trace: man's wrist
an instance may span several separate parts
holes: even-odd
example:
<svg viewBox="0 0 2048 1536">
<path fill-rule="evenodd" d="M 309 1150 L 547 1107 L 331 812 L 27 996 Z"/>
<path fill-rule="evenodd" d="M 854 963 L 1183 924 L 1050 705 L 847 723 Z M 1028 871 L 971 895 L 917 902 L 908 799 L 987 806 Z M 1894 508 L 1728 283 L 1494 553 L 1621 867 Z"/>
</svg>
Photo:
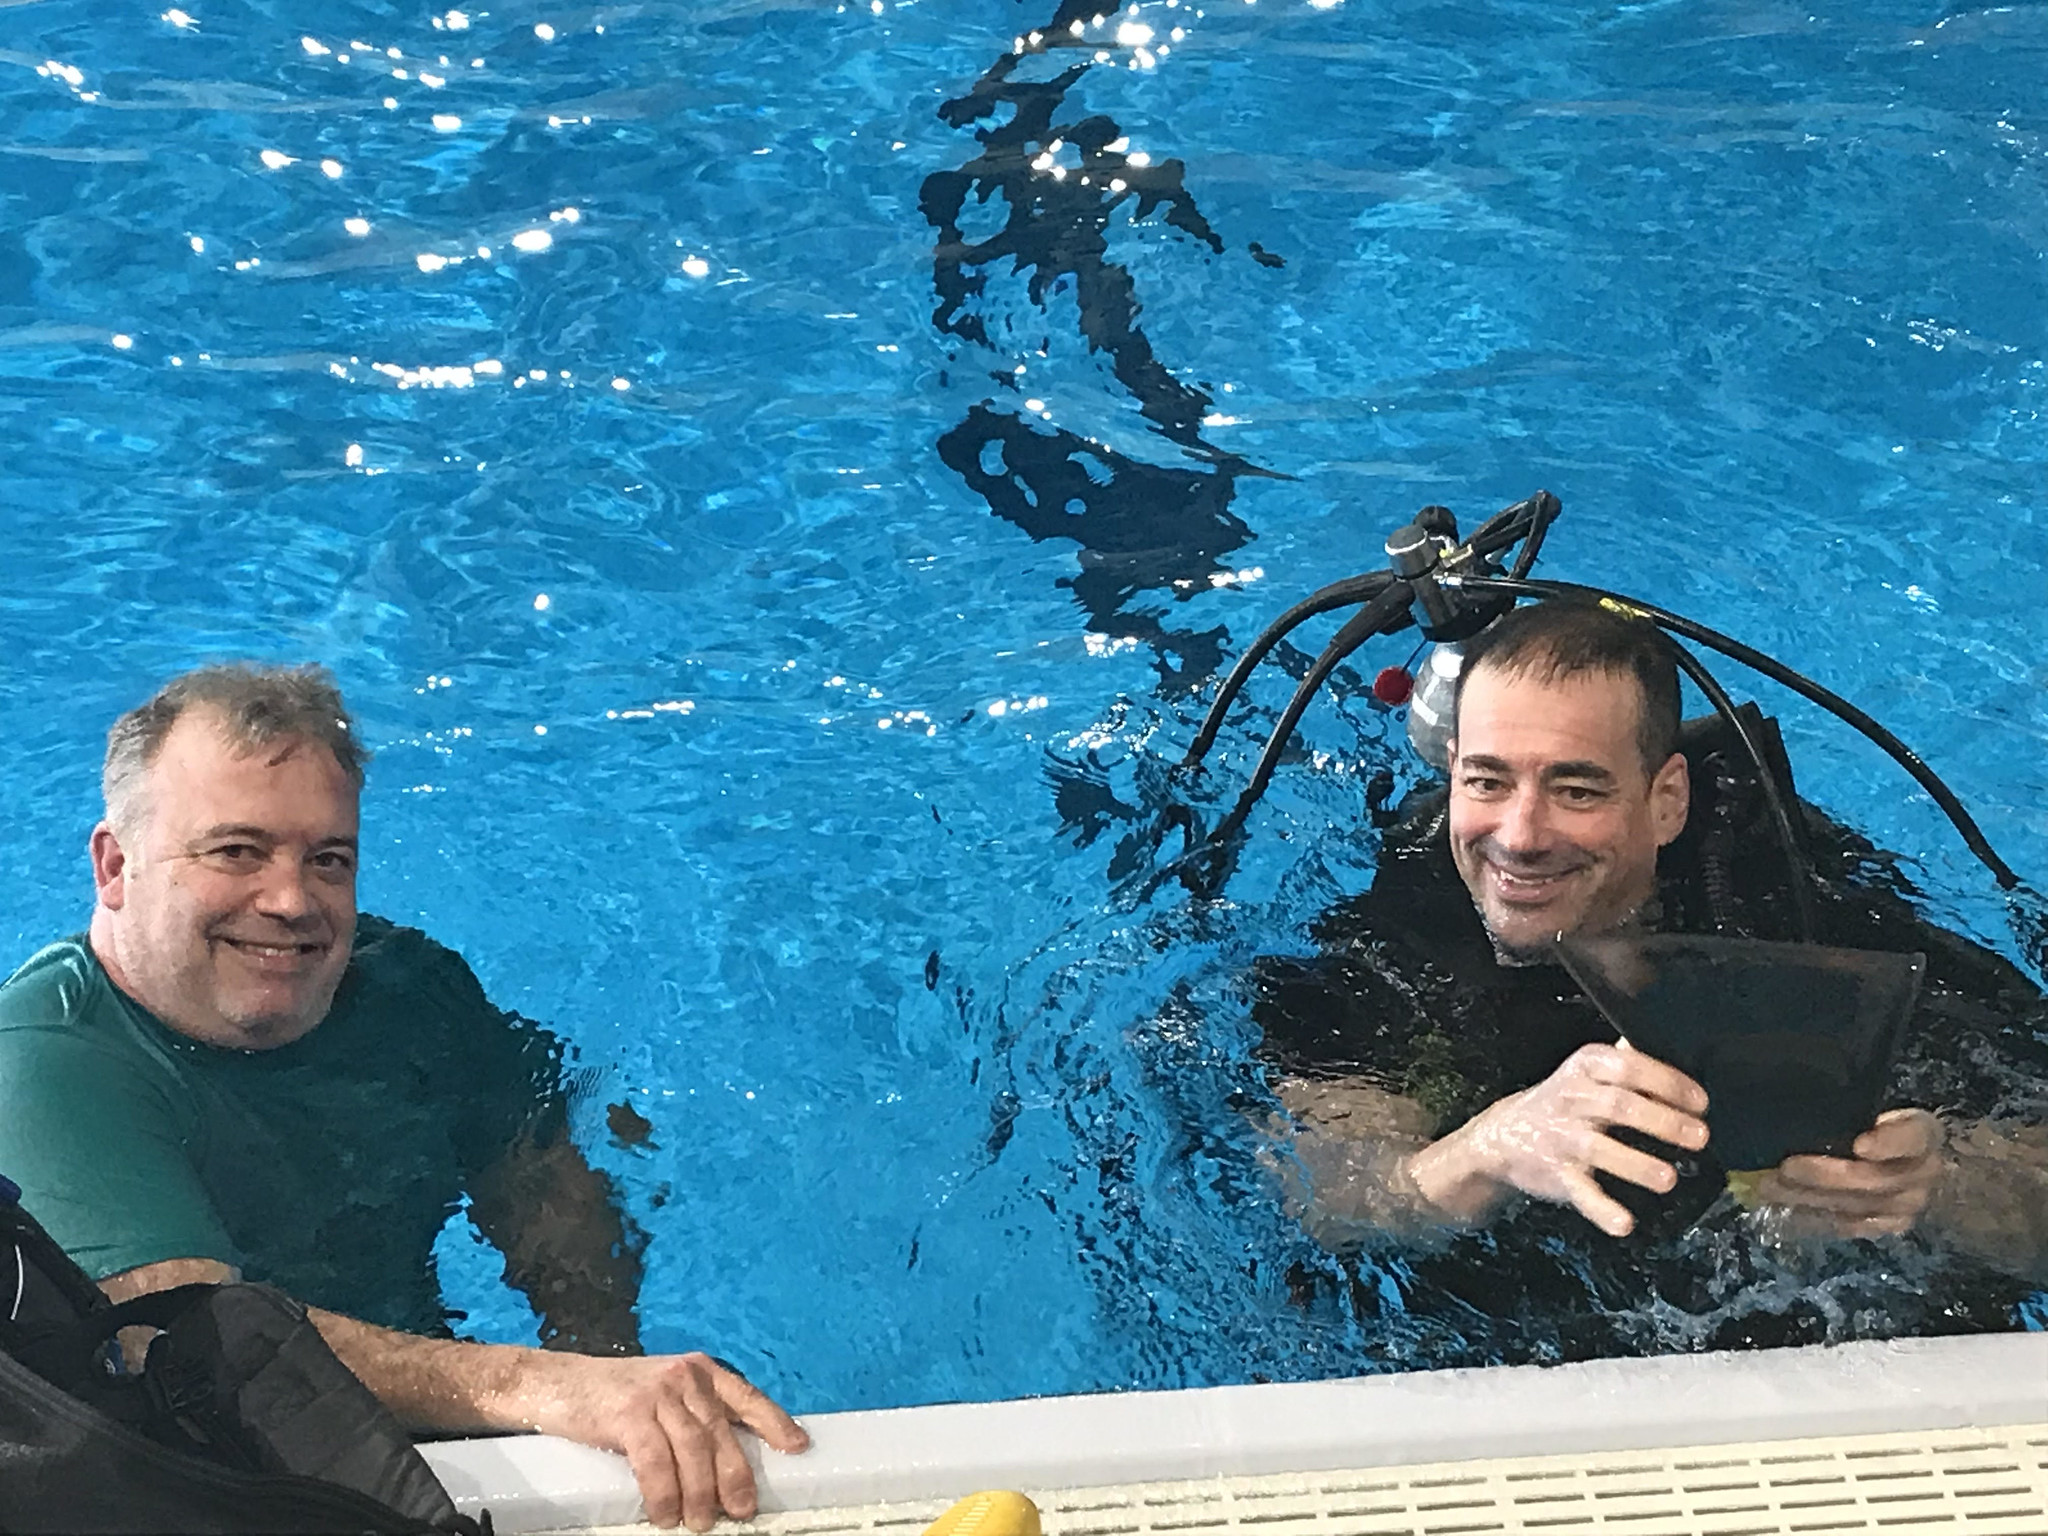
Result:
<svg viewBox="0 0 2048 1536">
<path fill-rule="evenodd" d="M 1487 1219 L 1505 1201 L 1510 1189 L 1486 1168 L 1469 1126 L 1445 1136 L 1405 1158 L 1402 1165 L 1402 1175 L 1423 1203 L 1458 1225 L 1475 1225 Z"/>
<path fill-rule="evenodd" d="M 472 1350 L 487 1351 L 492 1358 L 479 1361 L 474 1408 L 487 1427 L 500 1430 L 545 1433 L 577 1438 L 567 1412 L 569 1379 L 583 1366 L 586 1356 L 521 1347 L 471 1345 Z"/>
</svg>

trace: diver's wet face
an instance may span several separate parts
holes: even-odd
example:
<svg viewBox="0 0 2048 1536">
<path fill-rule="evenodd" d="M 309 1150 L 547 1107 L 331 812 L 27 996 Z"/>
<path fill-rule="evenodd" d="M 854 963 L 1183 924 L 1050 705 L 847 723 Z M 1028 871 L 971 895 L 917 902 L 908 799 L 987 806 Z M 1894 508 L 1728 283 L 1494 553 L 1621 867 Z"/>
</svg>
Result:
<svg viewBox="0 0 2048 1536">
<path fill-rule="evenodd" d="M 92 928 L 92 946 L 119 987 L 180 1033 L 216 1046 L 265 1050 L 297 1040 L 324 1019 L 350 955 L 355 925 L 358 789 L 329 752 L 313 742 L 282 742 L 255 752 L 240 751 L 206 709 L 195 709 L 175 722 L 146 773 L 134 826 L 95 829 L 92 850 L 99 900 Z"/>
<path fill-rule="evenodd" d="M 1676 752 L 1652 774 L 1646 767 L 1637 738 L 1642 692 L 1629 674 L 1597 672 L 1552 679 L 1483 665 L 1463 682 L 1450 758 L 1449 829 L 1454 860 L 1498 947 L 1512 955 L 1538 955 L 1558 934 L 1603 930 L 1629 919 L 1654 893 L 1657 852 L 1683 828 L 1689 798 L 1685 759 Z"/>
</svg>

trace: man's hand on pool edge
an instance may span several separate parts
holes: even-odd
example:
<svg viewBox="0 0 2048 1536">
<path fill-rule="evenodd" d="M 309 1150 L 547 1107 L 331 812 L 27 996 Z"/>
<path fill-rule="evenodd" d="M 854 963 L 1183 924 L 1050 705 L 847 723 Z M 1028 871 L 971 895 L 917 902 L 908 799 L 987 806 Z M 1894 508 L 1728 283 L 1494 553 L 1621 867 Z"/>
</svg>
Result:
<svg viewBox="0 0 2048 1536">
<path fill-rule="evenodd" d="M 625 1455 L 629 1461 L 651 1523 L 708 1532 L 721 1512 L 745 1520 L 758 1510 L 754 1478 L 733 1426 L 743 1424 L 776 1450 L 794 1454 L 808 1448 L 810 1438 L 782 1409 L 750 1382 L 702 1353 L 634 1358 L 600 1357 L 405 1335 L 313 1308 L 308 1311 L 331 1348 L 401 1420 L 414 1427 L 451 1431 L 508 1430 L 551 1434 Z"/>
<path fill-rule="evenodd" d="M 533 1427 L 620 1452 L 630 1461 L 650 1522 L 667 1528 L 681 1522 L 693 1531 L 709 1531 L 721 1513 L 748 1520 L 758 1511 L 754 1477 L 733 1427 L 743 1424 L 776 1450 L 796 1454 L 809 1446 L 807 1434 L 757 1386 L 702 1353 L 626 1360 L 551 1354 L 558 1367 L 542 1374 L 560 1378 L 538 1403 Z"/>
</svg>

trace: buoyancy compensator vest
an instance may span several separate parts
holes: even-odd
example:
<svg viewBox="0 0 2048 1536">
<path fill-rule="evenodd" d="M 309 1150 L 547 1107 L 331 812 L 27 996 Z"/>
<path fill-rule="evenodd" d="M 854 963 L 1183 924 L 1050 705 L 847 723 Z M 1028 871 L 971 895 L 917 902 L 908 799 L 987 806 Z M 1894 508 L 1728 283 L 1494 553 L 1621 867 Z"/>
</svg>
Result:
<svg viewBox="0 0 2048 1536">
<path fill-rule="evenodd" d="M 327 1347 L 302 1306 L 272 1287 L 251 1283 L 188 1285 L 113 1304 L 19 1204 L 19 1189 L 0 1177 L 0 1529 L 11 1533 L 86 1532 L 292 1533 L 369 1533 L 373 1536 L 488 1536 L 488 1525 L 461 1515 L 397 1421 Z M 117 1334 L 134 1326 L 154 1330 L 141 1371 L 123 1370 Z"/>
</svg>

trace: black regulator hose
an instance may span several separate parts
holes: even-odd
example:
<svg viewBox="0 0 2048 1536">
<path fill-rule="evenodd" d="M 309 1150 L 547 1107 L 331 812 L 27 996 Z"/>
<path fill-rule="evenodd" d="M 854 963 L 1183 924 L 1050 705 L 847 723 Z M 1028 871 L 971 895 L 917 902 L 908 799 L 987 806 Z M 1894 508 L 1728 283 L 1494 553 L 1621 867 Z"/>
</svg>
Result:
<svg viewBox="0 0 2048 1536">
<path fill-rule="evenodd" d="M 1615 604 L 1651 619 L 1661 627 L 1735 659 L 1829 711 L 1882 749 L 1923 787 L 1955 827 L 1970 850 L 1993 875 L 2002 889 L 2011 890 L 2020 884 L 2018 876 L 1998 856 L 1959 800 L 1921 758 L 1869 715 L 1826 688 L 1768 656 L 1703 625 L 1641 601 L 1596 588 L 1570 583 L 1447 573 L 1438 578 L 1444 586 L 1473 592 L 1544 598 L 1560 597 Z M 1774 802 L 1774 819 L 1782 819 L 1782 806 L 1777 805 L 1768 772 L 1762 779 Z"/>
<path fill-rule="evenodd" d="M 1756 771 L 1758 781 L 1785 856 L 1802 941 L 1810 943 L 1816 940 L 1815 916 L 1812 901 L 1812 874 L 1778 785 L 1758 743 L 1711 672 L 1683 646 L 1671 644 L 1674 659 L 1737 736 Z"/>
<path fill-rule="evenodd" d="M 1253 672 L 1278 643 L 1307 620 L 1342 607 L 1367 602 L 1379 595 L 1395 577 L 1383 570 L 1349 578 L 1324 587 L 1292 607 L 1270 624 L 1241 656 L 1226 677 L 1180 767 L 1196 767 L 1216 740 L 1228 709 Z"/>
<path fill-rule="evenodd" d="M 1561 502 L 1549 491 L 1538 491 L 1534 495 L 1495 514 L 1470 536 L 1464 547 L 1468 553 L 1482 560 L 1518 543 L 1532 541 L 1538 553 L 1551 524 L 1561 512 Z M 1536 557 L 1526 546 L 1510 575 L 1524 576 Z"/>
<path fill-rule="evenodd" d="M 1539 491 L 1531 500 L 1531 518 L 1529 530 L 1509 574 L 1512 579 L 1525 579 L 1534 565 L 1552 523 L 1562 510 L 1560 501 L 1548 491 Z"/>
<path fill-rule="evenodd" d="M 1387 584 L 1338 631 L 1305 677 L 1276 724 L 1249 783 L 1230 813 L 1216 826 L 1209 842 L 1222 845 L 1234 838 L 1269 783 L 1302 715 L 1330 675 L 1350 654 L 1376 635 L 1397 630 L 1411 622 L 1408 611 L 1415 594 L 1408 582 L 1387 577 Z"/>
</svg>

